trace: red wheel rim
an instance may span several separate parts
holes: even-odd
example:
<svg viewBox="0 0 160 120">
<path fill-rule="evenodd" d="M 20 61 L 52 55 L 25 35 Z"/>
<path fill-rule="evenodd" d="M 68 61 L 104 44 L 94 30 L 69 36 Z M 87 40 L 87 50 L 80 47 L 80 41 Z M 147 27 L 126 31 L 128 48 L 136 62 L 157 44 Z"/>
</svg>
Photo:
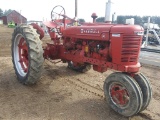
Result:
<svg viewBox="0 0 160 120">
<path fill-rule="evenodd" d="M 112 100 L 115 104 L 119 106 L 124 107 L 129 103 L 129 95 L 126 88 L 120 84 L 116 83 L 114 83 L 110 86 L 110 90 L 109 93 L 110 91 L 110 96 Z"/>
<path fill-rule="evenodd" d="M 28 64 L 29 66 L 28 61 L 28 47 L 26 42 L 23 37 L 22 37 L 19 42 L 18 46 L 19 58 L 19 62 L 25 74 L 26 73 L 28 72 Z"/>
</svg>

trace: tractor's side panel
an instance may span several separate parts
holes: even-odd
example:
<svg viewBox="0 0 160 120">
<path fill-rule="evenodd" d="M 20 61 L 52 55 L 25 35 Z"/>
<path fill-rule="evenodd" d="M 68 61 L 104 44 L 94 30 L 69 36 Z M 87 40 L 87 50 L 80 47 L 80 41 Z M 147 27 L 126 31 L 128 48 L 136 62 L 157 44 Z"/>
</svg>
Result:
<svg viewBox="0 0 160 120">
<path fill-rule="evenodd" d="M 110 42 L 111 40 L 110 47 L 111 47 L 110 51 L 111 49 L 110 53 L 112 57 L 112 63 L 116 64 L 121 62 L 120 59 L 121 55 L 122 43 L 122 38 L 123 40 L 122 34 L 118 33 L 114 33 L 110 35 L 110 39 L 111 37 Z"/>
</svg>

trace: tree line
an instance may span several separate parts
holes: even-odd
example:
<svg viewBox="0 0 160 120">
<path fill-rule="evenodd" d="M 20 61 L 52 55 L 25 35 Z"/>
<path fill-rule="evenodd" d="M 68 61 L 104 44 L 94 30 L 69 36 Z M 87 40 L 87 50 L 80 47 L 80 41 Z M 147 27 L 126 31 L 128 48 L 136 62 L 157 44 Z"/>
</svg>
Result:
<svg viewBox="0 0 160 120">
<path fill-rule="evenodd" d="M 134 18 L 135 22 L 135 24 L 140 25 L 142 26 L 143 24 L 148 22 L 148 17 L 150 17 L 150 22 L 153 23 L 158 24 L 160 27 L 160 16 L 144 16 L 140 17 L 142 16 L 138 16 L 134 15 L 136 16 L 130 15 L 126 16 L 128 15 L 125 16 L 121 15 L 116 17 L 118 18 L 117 19 L 116 23 L 121 24 L 125 24 L 126 20 L 127 19 Z M 104 22 L 104 17 L 100 17 L 96 19 L 96 22 Z"/>
<path fill-rule="evenodd" d="M 160 26 L 160 16 L 144 16 L 140 17 L 142 16 L 130 15 L 119 15 L 118 17 L 117 15 L 117 19 L 116 23 L 119 24 L 125 24 L 126 20 L 127 19 L 134 18 L 135 24 L 143 26 L 143 24 L 148 22 L 148 17 L 152 18 L 150 19 L 151 21 L 149 22 L 157 24 Z M 3 11 L 0 7 L 0 17 L 4 15 L 6 15 L 13 10 L 10 9 Z M 104 17 L 100 17 L 96 19 L 96 22 L 104 22 Z M 81 23 L 84 23 L 85 21 L 85 20 L 81 18 L 80 20 L 79 18 L 79 22 Z"/>
<path fill-rule="evenodd" d="M 11 9 L 10 9 L 3 11 L 0 7 L 0 17 L 6 15 L 12 11 Z"/>
</svg>

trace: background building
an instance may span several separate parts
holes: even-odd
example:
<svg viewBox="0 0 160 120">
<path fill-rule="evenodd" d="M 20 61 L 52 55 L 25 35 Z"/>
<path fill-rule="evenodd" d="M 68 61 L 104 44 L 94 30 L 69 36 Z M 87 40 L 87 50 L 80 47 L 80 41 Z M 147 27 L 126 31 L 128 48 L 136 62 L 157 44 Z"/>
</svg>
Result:
<svg viewBox="0 0 160 120">
<path fill-rule="evenodd" d="M 27 23 L 27 18 L 26 18 L 23 16 L 18 12 L 14 10 L 12 10 L 12 11 L 3 16 L 0 17 L 1 20 L 3 20 L 3 24 L 7 24 L 12 21 L 13 21 L 18 24 L 23 23 Z"/>
</svg>

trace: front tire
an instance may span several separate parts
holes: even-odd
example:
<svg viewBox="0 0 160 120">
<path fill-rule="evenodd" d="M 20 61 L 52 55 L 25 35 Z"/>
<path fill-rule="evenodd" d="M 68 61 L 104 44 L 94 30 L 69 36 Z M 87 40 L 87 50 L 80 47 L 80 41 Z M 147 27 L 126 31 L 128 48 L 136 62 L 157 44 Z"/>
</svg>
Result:
<svg viewBox="0 0 160 120">
<path fill-rule="evenodd" d="M 12 60 L 15 71 L 18 81 L 24 84 L 35 84 L 40 77 L 41 77 L 41 73 L 42 71 L 44 58 L 43 57 L 43 53 L 42 44 L 36 31 L 32 26 L 24 24 L 21 25 L 15 28 L 14 32 L 12 35 L 12 45 L 11 49 L 12 53 Z"/>
<path fill-rule="evenodd" d="M 127 75 L 123 73 L 115 72 L 117 73 L 113 73 L 107 77 L 104 83 L 104 94 L 108 103 L 113 110 L 124 116 L 132 116 L 138 113 L 141 109 L 143 101 L 143 95 L 141 89 L 134 79 L 128 75 Z"/>
<path fill-rule="evenodd" d="M 137 75 L 136 73 L 134 77 L 133 77 L 139 85 L 142 91 L 143 95 L 143 103 L 142 107 L 140 111 L 141 111 L 145 110 L 148 106 L 151 100 L 152 96 L 152 90 L 151 85 L 149 81 L 142 73 L 138 73 Z"/>
</svg>

